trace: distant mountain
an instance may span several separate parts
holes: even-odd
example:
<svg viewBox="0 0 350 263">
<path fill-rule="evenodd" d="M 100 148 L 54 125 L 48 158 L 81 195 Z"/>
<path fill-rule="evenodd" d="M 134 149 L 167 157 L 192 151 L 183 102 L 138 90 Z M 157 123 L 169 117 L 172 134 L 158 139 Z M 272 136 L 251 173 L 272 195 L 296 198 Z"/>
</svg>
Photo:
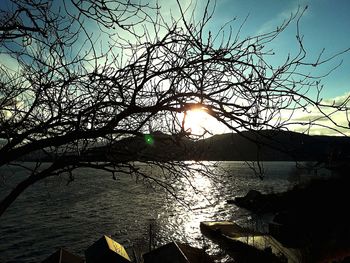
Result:
<svg viewBox="0 0 350 263">
<path fill-rule="evenodd" d="M 159 161 L 176 160 L 183 160 L 192 159 L 194 152 L 196 142 L 182 137 L 168 135 L 158 132 L 151 134 L 146 134 L 142 136 L 129 137 L 116 142 L 112 145 L 96 147 L 89 150 L 85 157 L 90 160 L 96 160 L 100 161 L 111 160 L 127 161 L 140 160 L 155 160 Z"/>
<path fill-rule="evenodd" d="M 87 161 L 98 161 L 117 160 L 123 162 L 138 160 L 155 160 L 159 161 L 176 160 L 212 160 L 223 161 L 230 160 L 249 161 L 253 160 L 270 161 L 286 161 L 288 160 L 329 162 L 329 160 L 338 161 L 350 159 L 350 138 L 346 137 L 326 136 L 313 136 L 287 131 L 262 130 L 264 131 L 250 131 L 246 132 L 215 135 L 209 138 L 196 141 L 183 137 L 168 135 L 158 132 L 141 136 L 129 137 L 121 140 L 111 145 L 95 147 L 88 150 L 81 158 Z M 25 160 L 31 160 L 30 156 L 26 156 Z M 45 161 L 49 160 L 47 153 Z M 36 154 L 36 159 L 41 154 Z"/>
<path fill-rule="evenodd" d="M 306 160 L 324 161 L 329 158 L 338 159 L 346 158 L 350 156 L 350 138 L 345 137 L 327 136 L 313 136 L 287 131 L 263 130 L 265 131 L 254 132 L 252 131 L 239 133 L 215 135 L 198 143 L 207 147 L 207 155 L 205 159 L 218 160 L 255 160 L 272 161 L 293 160 L 308 161 Z"/>
<path fill-rule="evenodd" d="M 110 159 L 118 159 L 122 161 L 137 160 L 158 160 L 162 161 L 171 160 L 239 160 L 243 161 L 248 160 L 275 161 L 290 160 L 309 161 L 307 160 L 320 161 L 348 159 L 350 156 L 350 138 L 345 137 L 327 136 L 313 136 L 287 131 L 281 131 L 265 130 L 257 132 L 251 131 L 247 132 L 215 135 L 209 138 L 196 141 L 191 140 L 187 138 L 162 134 L 158 133 L 135 137 L 126 138 L 108 147 L 105 146 L 91 149 L 88 155 L 91 159 L 105 160 Z M 147 142 L 147 138 L 151 138 L 152 142 Z"/>
</svg>

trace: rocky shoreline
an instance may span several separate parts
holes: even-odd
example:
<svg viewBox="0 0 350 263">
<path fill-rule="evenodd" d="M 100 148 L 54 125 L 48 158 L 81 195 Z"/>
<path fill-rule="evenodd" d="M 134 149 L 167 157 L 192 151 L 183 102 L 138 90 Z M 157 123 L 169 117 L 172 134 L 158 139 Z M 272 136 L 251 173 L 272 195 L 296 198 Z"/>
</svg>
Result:
<svg viewBox="0 0 350 263">
<path fill-rule="evenodd" d="M 342 177 L 340 178 L 331 178 L 314 180 L 306 184 L 296 186 L 288 192 L 279 193 L 263 194 L 254 190 L 249 191 L 244 197 L 237 197 L 227 202 L 249 210 L 260 215 L 267 213 L 274 213 L 273 221 L 269 223 L 269 234 L 286 247 L 296 249 L 301 252 L 301 262 L 350 262 L 350 216 L 348 210 L 348 206 L 350 186 L 350 179 Z"/>
</svg>

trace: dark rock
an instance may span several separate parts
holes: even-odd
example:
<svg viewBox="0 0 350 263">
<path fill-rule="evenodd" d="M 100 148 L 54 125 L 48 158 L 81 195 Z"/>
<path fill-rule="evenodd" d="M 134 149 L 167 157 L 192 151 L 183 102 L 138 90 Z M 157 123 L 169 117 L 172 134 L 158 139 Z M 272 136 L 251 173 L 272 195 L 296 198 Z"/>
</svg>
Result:
<svg viewBox="0 0 350 263">
<path fill-rule="evenodd" d="M 275 212 L 280 210 L 285 206 L 284 197 L 279 194 L 263 194 L 258 191 L 254 190 L 250 190 L 245 196 L 241 197 L 237 197 L 229 202 L 228 203 L 234 204 L 240 207 L 245 208 L 252 211 L 256 213 L 264 213 Z"/>
<path fill-rule="evenodd" d="M 321 261 L 326 257 L 331 258 L 336 256 L 339 250 L 342 251 L 350 252 L 350 216 L 348 212 L 348 195 L 350 188 L 350 181 L 345 175 L 340 178 L 334 178 L 311 181 L 310 183 L 298 186 L 287 192 L 275 194 L 262 194 L 255 191 L 249 192 L 246 196 L 237 199 L 235 204 L 250 210 L 256 213 L 275 212 L 276 214 L 273 220 L 269 225 L 269 233 L 285 246 L 299 249 L 308 256 L 307 262 L 315 262 Z"/>
<path fill-rule="evenodd" d="M 261 203 L 262 199 L 262 194 L 258 191 L 254 190 L 250 190 L 245 196 L 241 197 L 235 197 L 235 199 L 231 201 L 235 204 L 239 206 L 242 207 L 249 209 L 254 207 Z"/>
</svg>

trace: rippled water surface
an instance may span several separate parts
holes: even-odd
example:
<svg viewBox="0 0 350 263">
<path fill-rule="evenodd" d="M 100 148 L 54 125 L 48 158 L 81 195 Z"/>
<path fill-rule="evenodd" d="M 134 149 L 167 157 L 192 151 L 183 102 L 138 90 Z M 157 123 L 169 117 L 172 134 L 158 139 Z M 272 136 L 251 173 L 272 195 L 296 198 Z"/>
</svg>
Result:
<svg viewBox="0 0 350 263">
<path fill-rule="evenodd" d="M 189 183 L 186 179 L 175 184 L 178 201 L 166 192 L 156 191 L 142 183 L 136 183 L 134 177 L 122 175 L 113 180 L 110 174 L 90 169 L 80 169 L 75 172 L 75 181 L 67 185 L 65 177 L 50 178 L 31 187 L 10 207 L 0 219 L 0 262 L 40 262 L 61 246 L 76 254 L 83 256 L 86 248 L 103 235 L 109 235 L 128 249 L 129 255 L 133 250 L 137 252 L 148 246 L 150 225 L 152 225 L 153 241 L 157 246 L 172 240 L 187 242 L 194 246 L 200 247 L 205 246 L 215 251 L 215 246 L 202 236 L 199 229 L 200 221 L 219 220 L 233 220 L 244 225 L 249 223 L 249 216 L 248 212 L 233 205 L 227 205 L 226 200 L 238 195 L 243 195 L 250 189 L 257 189 L 265 192 L 272 191 L 282 191 L 291 185 L 289 178 L 295 172 L 295 164 L 287 162 L 269 163 L 264 163 L 266 177 L 263 181 L 257 178 L 245 162 L 219 162 L 220 173 L 216 178 L 209 178 L 196 173 Z M 2 175 L 14 179 L 23 176 L 24 171 L 17 167 L 0 170 Z M 4 196 L 10 185 L 5 184 L 0 187 L 0 197 Z M 189 207 L 181 203 L 188 203 Z"/>
</svg>

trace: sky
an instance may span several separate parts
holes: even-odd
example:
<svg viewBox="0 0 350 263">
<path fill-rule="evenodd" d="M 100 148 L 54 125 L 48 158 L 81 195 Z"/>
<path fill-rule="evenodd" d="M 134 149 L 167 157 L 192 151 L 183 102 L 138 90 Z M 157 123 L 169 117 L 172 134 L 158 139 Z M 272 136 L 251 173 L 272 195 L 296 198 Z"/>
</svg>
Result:
<svg viewBox="0 0 350 263">
<path fill-rule="evenodd" d="M 325 56 L 340 52 L 350 47 L 350 1 L 346 0 L 313 0 L 309 1 L 293 0 L 265 0 L 261 1 L 247 0 L 217 0 L 216 16 L 213 20 L 214 25 L 222 23 L 235 16 L 242 20 L 248 15 L 247 20 L 242 31 L 248 35 L 252 35 L 262 32 L 267 32 L 277 26 L 293 12 L 297 10 L 298 6 L 302 7 L 309 6 L 301 20 L 300 24 L 301 34 L 304 35 L 304 43 L 310 58 L 315 58 L 325 47 Z M 322 80 L 325 86 L 324 95 L 328 99 L 341 96 L 350 91 L 350 51 L 336 59 L 327 66 L 320 69 L 320 73 L 325 72 L 343 59 L 343 65 L 330 75 Z M 292 24 L 289 29 L 276 40 L 274 46 L 282 57 L 296 50 L 297 46 L 295 35 L 295 25 Z"/>
<path fill-rule="evenodd" d="M 241 31 L 242 38 L 268 32 L 274 29 L 278 26 L 293 13 L 300 8 L 308 7 L 300 21 L 300 34 L 304 36 L 303 43 L 311 62 L 315 59 L 324 48 L 324 58 L 326 58 L 350 48 L 350 0 L 265 0 L 261 1 L 253 0 L 218 0 L 216 3 L 216 10 L 213 18 L 209 26 L 215 30 L 234 17 L 237 19 L 231 24 L 236 27 L 245 22 Z M 321 95 L 323 101 L 329 103 L 338 102 L 350 95 L 350 51 L 337 57 L 329 63 L 322 66 L 311 71 L 314 75 L 323 75 L 340 63 L 342 64 L 329 75 L 322 78 L 321 82 L 324 86 Z M 292 24 L 278 38 L 274 40 L 271 46 L 276 52 L 276 56 L 272 57 L 270 62 L 277 65 L 283 61 L 289 53 L 294 54 L 298 49 L 298 44 L 296 40 L 296 23 Z M 310 109 L 310 113 L 306 115 L 300 112 L 296 114 L 295 120 L 303 121 L 321 116 L 314 109 Z M 319 134 L 336 135 L 337 132 L 319 126 L 307 131 L 311 134 Z M 332 118 L 339 124 L 347 126 L 349 121 L 346 117 L 346 114 L 337 112 L 332 114 Z M 307 127 L 291 127 L 292 130 L 306 133 Z M 333 126 L 328 120 L 321 120 L 318 124 L 326 126 Z M 344 129 L 339 129 L 345 134 L 350 135 L 349 131 Z"/>
<path fill-rule="evenodd" d="M 300 22 L 300 32 L 304 37 L 303 42 L 310 60 L 315 59 L 324 48 L 324 58 L 331 56 L 350 48 L 350 1 L 346 0 L 238 0 L 217 0 L 215 12 L 213 18 L 210 22 L 209 28 L 214 31 L 235 17 L 236 19 L 231 25 L 237 29 L 244 21 L 244 24 L 240 33 L 241 37 L 252 36 L 268 32 L 274 29 L 278 26 L 300 7 L 302 9 L 308 7 L 303 16 Z M 342 65 L 329 76 L 323 78 L 322 81 L 326 87 L 324 91 L 325 99 L 335 98 L 344 94 L 350 92 L 350 52 L 347 52 L 325 66 L 315 70 L 315 74 L 323 74 L 342 61 Z M 271 46 L 275 50 L 277 55 L 270 61 L 277 64 L 285 59 L 289 53 L 294 54 L 298 49 L 298 44 L 296 40 L 296 26 L 293 22 L 278 38 L 274 40 Z M 160 0 L 159 3 L 163 9 L 176 9 L 175 0 Z M 202 10 L 206 2 L 202 0 L 199 5 L 198 10 Z M 186 0 L 180 1 L 184 6 L 188 5 L 192 1 Z"/>
<path fill-rule="evenodd" d="M 227 22 L 236 16 L 237 20 L 232 25 L 236 28 L 246 19 L 241 32 L 242 37 L 255 35 L 262 32 L 267 32 L 277 27 L 283 20 L 288 18 L 292 12 L 295 12 L 299 6 L 303 9 L 307 4 L 308 8 L 303 17 L 300 24 L 301 28 L 301 34 L 304 35 L 304 43 L 310 58 L 315 58 L 324 47 L 325 49 L 325 55 L 331 55 L 346 49 L 350 47 L 350 1 L 346 0 L 217 0 L 214 16 L 209 25 L 214 31 Z M 324 96 L 328 99 L 341 96 L 350 91 L 350 52 L 344 54 L 325 67 L 320 69 L 320 73 L 325 72 L 330 68 L 343 60 L 342 66 L 329 76 L 325 77 L 322 81 L 325 85 Z M 272 47 L 280 54 L 273 59 L 278 63 L 290 52 L 296 51 L 297 47 L 297 43 L 295 37 L 295 25 L 292 24 L 279 38 L 275 40 Z M 175 0 L 158 0 L 163 16 L 166 12 L 171 10 L 173 14 L 176 14 L 177 5 Z M 0 9 L 8 4 L 9 0 L 0 0 Z M 180 0 L 180 3 L 185 6 L 194 1 L 186 0 Z M 201 9 L 200 5 L 204 5 L 206 1 L 202 0 L 197 2 L 197 9 Z M 149 2 L 154 3 L 155 0 L 143 0 L 140 2 Z"/>
<path fill-rule="evenodd" d="M 346 0 L 217 0 L 215 12 L 208 28 L 214 32 L 227 22 L 235 18 L 237 19 L 230 24 L 236 29 L 245 21 L 240 34 L 242 38 L 255 35 L 273 30 L 278 26 L 294 12 L 299 8 L 308 7 L 300 22 L 300 27 L 301 33 L 304 37 L 303 41 L 310 61 L 316 58 L 321 51 L 325 48 L 324 57 L 331 56 L 350 47 L 350 1 Z M 333 102 L 346 97 L 350 92 L 350 51 L 339 56 L 330 62 L 319 68 L 313 69 L 313 73 L 323 75 L 342 61 L 342 65 L 330 74 L 322 79 L 322 83 L 324 87 L 322 94 L 324 101 Z M 271 63 L 277 65 L 283 61 L 289 53 L 294 54 L 298 49 L 298 44 L 295 37 L 296 33 L 296 27 L 294 23 L 271 44 L 277 55 L 271 58 Z M 161 7 L 161 14 L 166 17 L 171 13 L 176 16 L 178 14 L 176 0 L 158 0 L 158 2 Z M 334 113 L 334 118 L 345 125 L 348 121 L 345 116 Z M 206 1 L 202 0 L 198 0 L 196 7 L 200 13 Z M 183 7 L 192 4 L 196 1 L 185 0 L 179 0 Z M 0 8 L 5 6 L 9 0 L 0 0 Z M 5 64 L 11 64 L 10 60 L 4 62 L 4 57 L 0 57 L 0 63 Z M 313 133 L 326 134 L 325 130 L 322 131 L 319 129 Z M 216 126 L 208 119 L 202 122 L 207 122 L 212 126 Z M 150 1 L 152 5 L 156 0 L 143 0 L 140 2 Z M 215 132 L 220 132 L 219 127 Z M 305 115 L 299 118 L 305 118 Z M 323 124 L 328 125 L 325 121 Z"/>
</svg>

